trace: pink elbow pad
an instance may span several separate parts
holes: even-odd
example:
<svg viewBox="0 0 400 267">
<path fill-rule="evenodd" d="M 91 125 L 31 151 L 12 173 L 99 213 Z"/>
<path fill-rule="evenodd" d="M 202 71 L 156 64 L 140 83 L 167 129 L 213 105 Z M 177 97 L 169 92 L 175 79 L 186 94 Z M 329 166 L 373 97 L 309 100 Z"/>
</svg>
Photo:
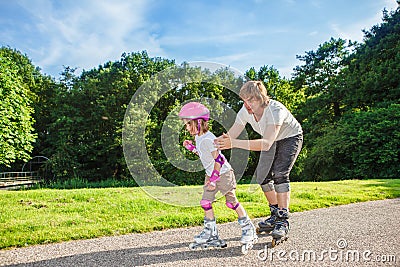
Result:
<svg viewBox="0 0 400 267">
<path fill-rule="evenodd" d="M 225 159 L 220 153 L 217 158 L 213 159 L 216 160 L 214 161 L 220 164 L 222 167 L 223 163 L 224 165 Z"/>
</svg>

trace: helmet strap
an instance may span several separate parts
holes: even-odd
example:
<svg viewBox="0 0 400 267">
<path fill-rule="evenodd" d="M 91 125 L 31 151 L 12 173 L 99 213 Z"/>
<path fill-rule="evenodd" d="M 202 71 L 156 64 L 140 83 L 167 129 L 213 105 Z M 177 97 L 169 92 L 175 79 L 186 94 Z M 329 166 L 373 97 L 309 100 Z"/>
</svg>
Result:
<svg viewBox="0 0 400 267">
<path fill-rule="evenodd" d="M 201 119 L 199 119 L 198 118 L 197 123 L 198 134 L 200 134 L 201 123 Z"/>
</svg>

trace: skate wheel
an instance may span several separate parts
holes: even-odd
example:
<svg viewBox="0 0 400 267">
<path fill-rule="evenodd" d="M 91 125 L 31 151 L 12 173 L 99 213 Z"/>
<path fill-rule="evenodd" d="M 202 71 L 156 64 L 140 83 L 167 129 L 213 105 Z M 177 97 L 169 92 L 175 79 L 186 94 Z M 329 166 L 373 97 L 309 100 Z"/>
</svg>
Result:
<svg viewBox="0 0 400 267">
<path fill-rule="evenodd" d="M 248 244 L 243 244 L 241 250 L 242 250 L 242 254 L 247 255 L 249 251 L 249 250 L 253 248 L 253 244 L 251 243 L 246 243 Z"/>
<path fill-rule="evenodd" d="M 243 244 L 245 245 L 242 245 L 241 250 L 242 254 L 247 255 L 249 250 L 247 246 L 247 244 Z"/>
<path fill-rule="evenodd" d="M 203 250 L 207 249 L 208 247 L 208 245 L 206 244 L 202 244 L 201 247 Z"/>
<path fill-rule="evenodd" d="M 220 247 L 222 248 L 226 248 L 227 247 L 227 243 L 223 243 L 223 245 L 222 243 Z"/>
<path fill-rule="evenodd" d="M 196 244 L 194 243 L 190 243 L 189 246 L 190 251 L 191 250 L 195 250 L 196 248 Z"/>
</svg>

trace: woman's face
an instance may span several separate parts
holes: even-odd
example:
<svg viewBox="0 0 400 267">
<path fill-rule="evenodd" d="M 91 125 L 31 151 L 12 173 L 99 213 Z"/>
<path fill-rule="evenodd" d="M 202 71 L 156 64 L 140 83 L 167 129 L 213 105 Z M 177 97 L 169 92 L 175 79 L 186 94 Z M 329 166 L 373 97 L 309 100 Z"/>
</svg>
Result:
<svg viewBox="0 0 400 267">
<path fill-rule="evenodd" d="M 258 98 L 252 97 L 250 98 L 245 98 L 247 99 L 242 98 L 243 102 L 244 100 L 244 105 L 250 115 L 251 114 L 263 112 L 262 101 L 257 99 Z"/>
</svg>

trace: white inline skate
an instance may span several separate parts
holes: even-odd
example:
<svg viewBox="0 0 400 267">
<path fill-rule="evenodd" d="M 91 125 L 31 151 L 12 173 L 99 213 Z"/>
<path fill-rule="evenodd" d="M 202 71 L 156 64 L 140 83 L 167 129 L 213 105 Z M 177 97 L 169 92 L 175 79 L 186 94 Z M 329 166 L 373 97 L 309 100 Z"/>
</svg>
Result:
<svg viewBox="0 0 400 267">
<path fill-rule="evenodd" d="M 258 242 L 258 237 L 256 233 L 256 230 L 253 224 L 248 216 L 237 219 L 239 220 L 238 221 L 238 222 L 242 229 L 242 234 L 241 239 L 240 241 L 242 245 L 241 250 L 244 255 L 248 254 L 249 250 L 252 249 L 254 244 Z"/>
<path fill-rule="evenodd" d="M 204 228 L 200 234 L 194 237 L 195 241 L 195 242 L 190 244 L 189 247 L 192 251 L 198 248 L 206 249 L 212 247 L 220 248 L 224 248 L 228 246 L 227 245 L 225 241 L 219 238 L 216 224 L 216 220 L 210 220 L 206 218 L 204 218 Z"/>
</svg>

